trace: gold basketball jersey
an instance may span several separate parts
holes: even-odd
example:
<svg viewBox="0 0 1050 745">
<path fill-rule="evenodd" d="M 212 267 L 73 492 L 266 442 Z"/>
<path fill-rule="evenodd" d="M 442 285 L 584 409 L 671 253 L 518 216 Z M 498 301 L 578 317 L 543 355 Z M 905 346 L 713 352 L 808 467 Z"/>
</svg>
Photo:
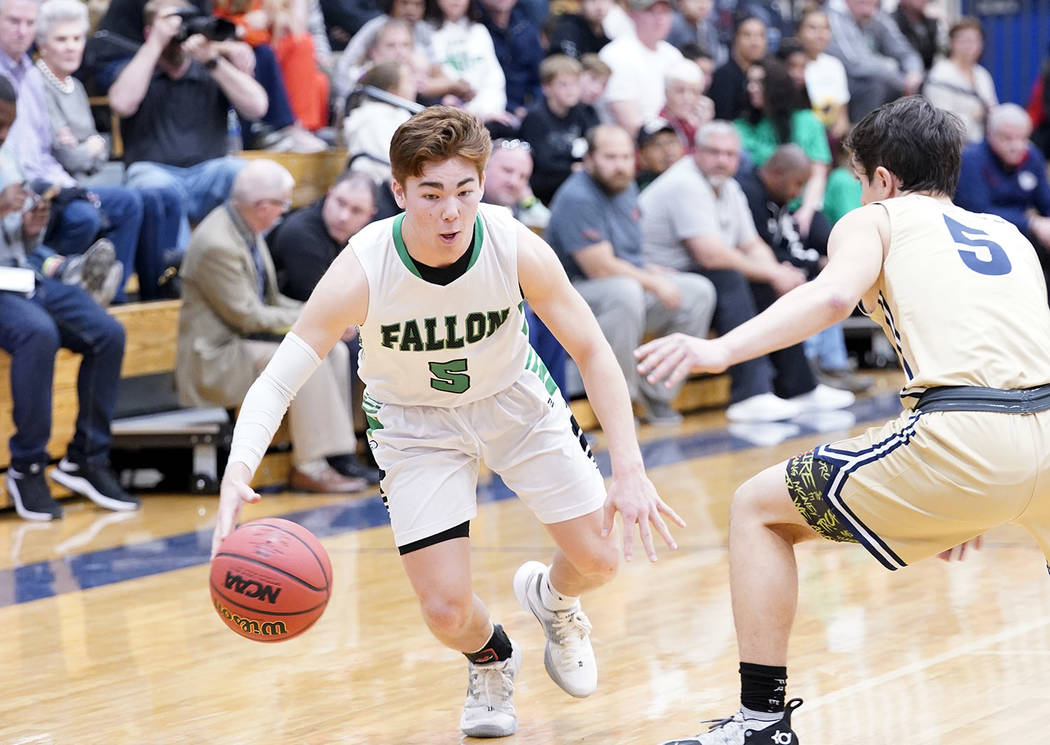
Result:
<svg viewBox="0 0 1050 745">
<path fill-rule="evenodd" d="M 878 322 L 896 350 L 907 381 L 901 393 L 907 405 L 914 405 L 914 397 L 931 387 L 968 385 L 1004 389 L 1028 388 L 1050 383 L 1050 311 L 1043 274 L 1033 246 L 1013 225 L 994 215 L 973 213 L 926 196 L 911 195 L 878 202 L 888 211 L 891 230 L 890 245 L 878 283 L 877 307 L 861 309 Z"/>
</svg>

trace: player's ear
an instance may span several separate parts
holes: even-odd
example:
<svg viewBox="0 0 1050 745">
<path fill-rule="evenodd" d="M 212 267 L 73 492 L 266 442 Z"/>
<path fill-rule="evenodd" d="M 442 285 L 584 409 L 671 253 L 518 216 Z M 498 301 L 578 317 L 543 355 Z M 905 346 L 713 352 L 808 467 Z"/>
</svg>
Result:
<svg viewBox="0 0 1050 745">
<path fill-rule="evenodd" d="M 397 180 L 391 179 L 391 190 L 397 205 L 401 210 L 405 209 L 406 201 L 403 187 Z"/>
<path fill-rule="evenodd" d="M 899 183 L 896 177 L 883 166 L 878 166 L 875 171 L 872 177 L 872 181 L 879 191 L 885 192 L 888 196 L 892 195 Z"/>
</svg>

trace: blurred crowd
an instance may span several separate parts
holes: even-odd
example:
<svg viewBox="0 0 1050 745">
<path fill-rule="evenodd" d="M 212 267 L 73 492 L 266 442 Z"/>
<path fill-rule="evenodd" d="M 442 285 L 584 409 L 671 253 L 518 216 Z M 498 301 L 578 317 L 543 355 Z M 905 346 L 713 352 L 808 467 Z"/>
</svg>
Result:
<svg viewBox="0 0 1050 745">
<path fill-rule="evenodd" d="M 1029 108 L 999 103 L 992 77 L 981 65 L 985 32 L 974 18 L 949 19 L 931 0 L 902 0 L 888 13 L 877 0 L 838 0 L 802 5 L 766 0 L 114 0 L 0 0 L 0 265 L 16 274 L 0 274 L 0 347 L 11 353 L 16 424 L 8 482 L 24 515 L 44 519 L 61 513 L 42 483 L 54 350 L 63 345 L 84 355 L 78 390 L 82 411 L 64 468 L 70 484 L 114 510 L 138 505 L 114 480 L 107 457 L 124 338 L 102 307 L 134 300 L 182 297 L 176 381 L 182 404 L 236 406 L 338 251 L 366 223 L 395 214 L 387 149 L 395 129 L 423 107 L 439 103 L 465 108 L 485 122 L 495 142 L 486 175 L 485 201 L 504 206 L 548 240 L 595 314 L 622 364 L 640 420 L 669 425 L 680 420 L 668 392 L 638 379 L 630 352 L 649 334 L 724 334 L 821 270 L 832 225 L 860 201 L 860 186 L 839 146 L 854 122 L 896 96 L 919 94 L 960 117 L 968 143 L 956 202 L 970 210 L 1001 214 L 1032 240 L 1050 277 L 1050 195 L 1043 149 L 1050 146 L 1050 66 L 1033 83 Z M 871 383 L 848 352 L 842 327 L 835 327 L 799 346 L 731 368 L 730 421 L 780 421 L 807 411 L 843 408 Z M 358 492 L 378 475 L 357 460 L 348 396 L 355 373 L 356 341 L 349 331 L 345 350 L 327 359 L 312 392 L 304 388 L 289 415 L 295 450 L 294 487 L 310 491 Z M 347 153 L 346 170 L 319 201 L 291 213 L 294 179 L 273 160 L 240 157 L 245 150 L 317 154 L 334 148 Z M 564 391 L 577 387 L 559 345 L 534 317 L 531 341 Z"/>
</svg>

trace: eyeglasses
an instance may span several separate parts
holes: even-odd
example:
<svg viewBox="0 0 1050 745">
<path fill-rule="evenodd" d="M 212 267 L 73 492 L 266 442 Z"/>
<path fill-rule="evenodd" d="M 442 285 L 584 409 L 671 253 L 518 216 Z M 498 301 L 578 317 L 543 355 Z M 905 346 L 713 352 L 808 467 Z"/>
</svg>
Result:
<svg viewBox="0 0 1050 745">
<path fill-rule="evenodd" d="M 531 154 L 532 148 L 529 142 L 519 139 L 501 139 L 496 140 L 494 144 L 494 148 L 505 150 L 519 150 Z"/>
</svg>

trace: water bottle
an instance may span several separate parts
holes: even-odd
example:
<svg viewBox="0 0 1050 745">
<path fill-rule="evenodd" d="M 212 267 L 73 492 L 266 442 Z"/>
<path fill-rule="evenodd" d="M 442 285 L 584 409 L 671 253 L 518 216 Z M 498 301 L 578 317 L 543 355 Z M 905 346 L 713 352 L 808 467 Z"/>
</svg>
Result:
<svg viewBox="0 0 1050 745">
<path fill-rule="evenodd" d="M 234 154 L 240 152 L 243 148 L 243 143 L 239 116 L 234 109 L 230 108 L 228 111 L 227 124 L 227 154 Z"/>
</svg>

